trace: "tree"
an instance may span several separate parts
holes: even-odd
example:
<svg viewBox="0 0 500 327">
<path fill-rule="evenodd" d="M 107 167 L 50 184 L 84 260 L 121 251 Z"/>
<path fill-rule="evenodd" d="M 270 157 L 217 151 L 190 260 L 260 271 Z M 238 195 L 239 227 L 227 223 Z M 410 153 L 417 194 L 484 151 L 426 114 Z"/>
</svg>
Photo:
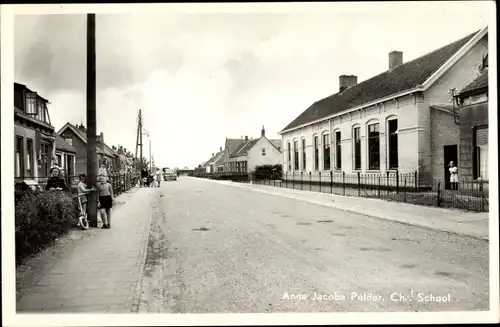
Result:
<svg viewBox="0 0 500 327">
<path fill-rule="evenodd" d="M 144 170 L 148 170 L 147 169 L 149 165 L 149 163 L 145 157 L 143 157 L 142 160 L 137 163 L 138 168 L 140 171 Z"/>
</svg>

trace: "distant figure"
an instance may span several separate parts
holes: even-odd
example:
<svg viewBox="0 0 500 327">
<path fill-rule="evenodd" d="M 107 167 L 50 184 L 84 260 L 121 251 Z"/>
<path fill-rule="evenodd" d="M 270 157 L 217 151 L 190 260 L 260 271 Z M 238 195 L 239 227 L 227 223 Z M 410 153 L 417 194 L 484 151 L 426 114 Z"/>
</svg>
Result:
<svg viewBox="0 0 500 327">
<path fill-rule="evenodd" d="M 106 166 L 107 165 L 103 163 L 99 169 L 98 174 L 98 176 L 104 176 L 106 181 L 110 180 L 108 178 L 108 170 Z"/>
<path fill-rule="evenodd" d="M 451 189 L 454 190 L 458 190 L 458 169 L 455 165 L 453 161 L 452 160 L 449 164 L 450 178 Z"/>
<path fill-rule="evenodd" d="M 55 166 L 51 167 L 51 177 L 47 180 L 46 190 L 66 190 L 66 184 L 64 178 L 62 178 L 61 174 L 61 170 L 58 166 Z"/>
<path fill-rule="evenodd" d="M 161 177 L 162 173 L 161 175 L 161 172 L 159 168 L 157 168 L 155 176 L 156 181 L 157 185 L 155 186 L 160 187 Z"/>
</svg>

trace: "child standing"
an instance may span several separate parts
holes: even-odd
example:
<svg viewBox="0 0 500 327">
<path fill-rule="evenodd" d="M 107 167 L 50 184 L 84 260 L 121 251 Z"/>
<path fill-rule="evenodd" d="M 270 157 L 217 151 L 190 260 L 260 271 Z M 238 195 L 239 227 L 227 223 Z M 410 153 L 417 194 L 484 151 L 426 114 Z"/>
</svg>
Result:
<svg viewBox="0 0 500 327">
<path fill-rule="evenodd" d="M 80 181 L 78 185 L 78 195 L 82 197 L 81 198 L 82 207 L 85 213 L 87 213 L 87 202 L 88 202 L 87 198 L 87 194 L 95 190 L 94 186 L 92 189 L 87 189 L 86 180 L 86 174 L 83 173 L 79 175 L 79 177 Z"/>
<path fill-rule="evenodd" d="M 101 216 L 103 223 L 102 229 L 111 229 L 110 223 L 111 217 L 111 209 L 114 202 L 114 197 L 113 190 L 111 184 L 106 181 L 106 176 L 100 174 L 99 181 L 97 187 L 99 198 L 99 208 Z"/>
</svg>

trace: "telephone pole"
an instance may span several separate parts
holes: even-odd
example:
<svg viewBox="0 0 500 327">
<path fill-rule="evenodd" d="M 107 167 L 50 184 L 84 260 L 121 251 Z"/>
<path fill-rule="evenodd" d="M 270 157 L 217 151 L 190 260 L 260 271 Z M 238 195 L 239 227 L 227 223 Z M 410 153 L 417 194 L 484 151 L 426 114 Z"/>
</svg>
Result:
<svg viewBox="0 0 500 327">
<path fill-rule="evenodd" d="M 95 36 L 95 14 L 87 14 L 87 78 L 86 101 L 87 129 L 87 172 L 89 188 L 97 185 L 97 164 L 96 141 L 96 59 Z M 92 227 L 97 227 L 97 196 L 96 192 L 91 192 L 88 197 L 88 215 L 91 228 Z"/>
<path fill-rule="evenodd" d="M 142 110 L 140 109 L 139 108 L 138 121 L 137 135 L 136 146 L 135 157 L 138 162 L 136 162 L 136 168 L 139 169 L 139 164 L 142 163 L 142 158 L 143 154 L 142 149 L 143 144 L 142 143 Z M 140 155 L 138 158 L 137 155 L 138 149 L 140 146 Z"/>
<path fill-rule="evenodd" d="M 152 162 L 151 158 L 152 160 L 151 151 L 151 140 L 149 137 L 149 154 L 150 170 L 152 171 Z"/>
</svg>

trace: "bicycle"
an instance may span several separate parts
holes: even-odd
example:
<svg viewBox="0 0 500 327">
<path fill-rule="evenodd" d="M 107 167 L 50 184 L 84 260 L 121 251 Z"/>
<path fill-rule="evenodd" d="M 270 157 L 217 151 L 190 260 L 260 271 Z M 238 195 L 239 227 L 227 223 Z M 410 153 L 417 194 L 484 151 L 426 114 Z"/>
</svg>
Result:
<svg viewBox="0 0 500 327">
<path fill-rule="evenodd" d="M 89 222 L 87 216 L 87 214 L 83 208 L 82 202 L 81 199 L 82 196 L 86 196 L 86 194 L 82 194 L 72 197 L 75 198 L 79 201 L 78 202 L 79 212 L 78 225 L 81 229 L 86 230 L 89 228 Z"/>
</svg>

